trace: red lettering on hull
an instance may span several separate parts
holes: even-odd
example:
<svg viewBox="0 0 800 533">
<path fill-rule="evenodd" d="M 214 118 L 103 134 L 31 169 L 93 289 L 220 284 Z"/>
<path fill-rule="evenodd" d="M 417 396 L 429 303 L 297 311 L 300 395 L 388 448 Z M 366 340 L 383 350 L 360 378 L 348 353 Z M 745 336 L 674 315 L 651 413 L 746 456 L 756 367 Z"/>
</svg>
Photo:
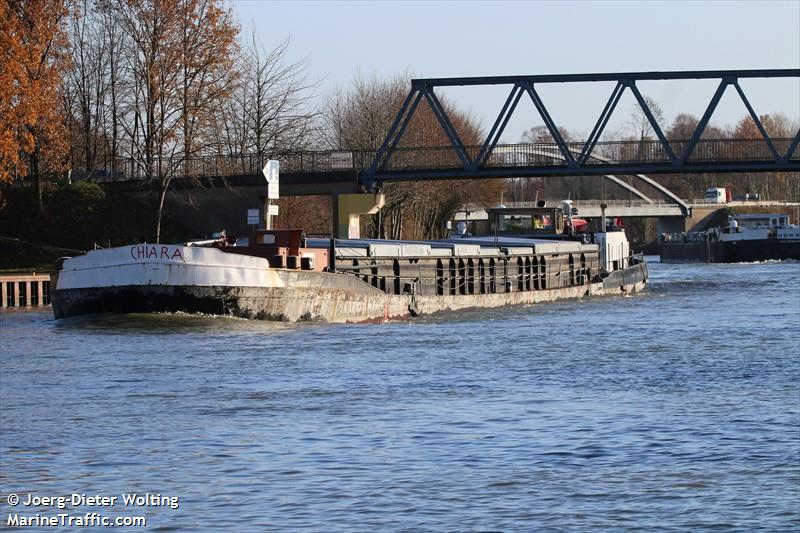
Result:
<svg viewBox="0 0 800 533">
<path fill-rule="evenodd" d="M 130 247 L 130 254 L 133 260 L 140 261 L 140 260 L 157 259 L 185 262 L 185 259 L 180 248 L 176 247 L 172 249 L 168 246 L 137 245 Z"/>
</svg>

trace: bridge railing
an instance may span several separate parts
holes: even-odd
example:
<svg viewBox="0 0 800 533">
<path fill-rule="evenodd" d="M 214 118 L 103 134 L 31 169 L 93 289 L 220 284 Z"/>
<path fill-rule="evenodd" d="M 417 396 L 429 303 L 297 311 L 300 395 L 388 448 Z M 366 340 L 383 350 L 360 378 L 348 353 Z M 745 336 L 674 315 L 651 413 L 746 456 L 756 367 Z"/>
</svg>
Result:
<svg viewBox="0 0 800 533">
<path fill-rule="evenodd" d="M 763 139 L 700 139 L 686 161 L 694 162 L 774 161 L 774 155 Z M 605 165 L 621 163 L 670 163 L 670 157 L 658 140 L 614 141 L 599 142 L 582 165 Z M 536 167 L 567 166 L 557 143 L 538 143 L 534 144 L 515 144 L 497 145 L 485 160 L 483 166 L 493 168 L 531 166 Z M 419 148 L 397 148 L 388 161 L 385 170 L 442 169 L 455 169 L 464 167 L 462 160 L 451 146 Z M 793 140 L 789 138 L 772 139 L 773 144 L 780 157 L 787 152 Z M 670 141 L 670 146 L 676 156 L 681 157 L 689 140 Z M 584 148 L 584 142 L 568 142 L 566 147 L 577 160 Z M 482 146 L 465 146 L 465 152 L 472 161 L 477 161 Z M 795 151 L 791 159 L 800 161 L 800 151 Z"/>
<path fill-rule="evenodd" d="M 582 200 L 576 199 L 572 201 L 574 206 L 579 207 L 600 207 L 603 203 L 609 207 L 650 207 L 657 206 L 674 207 L 675 203 L 671 201 L 660 199 L 655 199 L 648 201 L 640 199 L 622 200 L 598 200 L 594 199 Z"/>
<path fill-rule="evenodd" d="M 182 162 L 182 170 L 175 174 L 190 177 L 217 176 L 259 175 L 269 159 L 276 159 L 281 161 L 281 173 L 303 173 L 360 170 L 368 167 L 375 155 L 375 151 L 369 150 L 335 151 L 285 151 L 268 154 L 240 154 L 198 157 Z"/>
<path fill-rule="evenodd" d="M 578 216 L 580 216 L 580 208 L 599 208 L 604 203 L 609 209 L 618 208 L 639 208 L 670 209 L 676 208 L 676 203 L 658 199 L 649 202 L 644 200 L 572 200 L 573 206 L 579 210 Z M 537 207 L 536 202 L 504 202 L 504 206 L 508 208 L 533 208 Z M 548 204 L 553 205 L 552 201 Z"/>
<path fill-rule="evenodd" d="M 263 167 L 269 159 L 280 159 L 282 174 L 305 174 L 335 172 L 360 172 L 369 168 L 376 154 L 375 150 L 327 150 L 323 151 L 286 151 L 268 154 L 226 154 L 196 157 L 183 160 L 164 160 L 153 162 L 169 170 L 172 176 L 191 178 L 249 176 L 260 175 Z M 670 158 L 659 141 L 655 140 L 638 141 L 606 141 L 597 143 L 587 159 L 579 159 L 585 146 L 583 142 L 566 142 L 567 149 L 582 166 L 598 166 L 624 164 L 670 164 Z M 686 162 L 775 162 L 775 155 L 763 139 L 700 139 Z M 483 160 L 481 167 L 498 169 L 520 167 L 567 167 L 559 146 L 554 143 L 497 145 Z M 395 149 L 380 171 L 437 170 L 462 170 L 466 163 L 451 146 L 434 147 L 400 147 Z M 115 170 L 99 169 L 91 171 L 75 171 L 72 175 L 75 181 L 86 180 L 102 182 L 121 181 L 143 181 L 148 176 L 142 163 L 130 159 L 119 159 L 115 165 Z M 771 139 L 778 156 L 783 158 L 794 140 L 788 138 Z M 470 162 L 477 162 L 483 147 L 473 145 L 464 147 L 464 152 Z M 671 150 L 680 158 L 689 140 L 670 141 Z M 791 157 L 792 161 L 800 161 L 800 149 L 796 149 Z"/>
</svg>

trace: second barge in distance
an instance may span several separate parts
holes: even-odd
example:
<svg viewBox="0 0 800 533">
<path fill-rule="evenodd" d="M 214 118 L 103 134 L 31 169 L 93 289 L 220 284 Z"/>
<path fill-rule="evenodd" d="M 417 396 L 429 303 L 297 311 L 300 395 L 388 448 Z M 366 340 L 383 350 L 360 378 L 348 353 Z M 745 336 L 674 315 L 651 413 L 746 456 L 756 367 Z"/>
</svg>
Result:
<svg viewBox="0 0 800 533">
<path fill-rule="evenodd" d="M 665 263 L 685 263 L 690 262 L 713 263 L 727 263 L 793 259 L 800 260 L 800 226 L 791 224 L 788 214 L 764 214 L 734 215 L 730 219 L 727 227 L 715 227 L 707 231 L 665 234 L 660 237 L 660 247 L 661 261 Z"/>
<path fill-rule="evenodd" d="M 513 217 L 518 226 L 522 220 L 538 239 L 516 236 L 462 237 L 438 241 L 401 241 L 306 239 L 302 230 L 259 230 L 252 232 L 247 246 L 235 246 L 223 241 L 179 246 L 141 244 L 91 251 L 82 256 L 61 260 L 52 280 L 52 302 L 55 318 L 101 312 L 180 312 L 214 314 L 279 321 L 369 322 L 472 308 L 489 308 L 519 304 L 530 304 L 596 295 L 618 295 L 638 292 L 645 287 L 648 273 L 643 257 L 631 255 L 623 230 L 571 236 L 564 234 L 565 221 L 569 227 L 570 216 L 558 209 L 534 209 Z"/>
</svg>

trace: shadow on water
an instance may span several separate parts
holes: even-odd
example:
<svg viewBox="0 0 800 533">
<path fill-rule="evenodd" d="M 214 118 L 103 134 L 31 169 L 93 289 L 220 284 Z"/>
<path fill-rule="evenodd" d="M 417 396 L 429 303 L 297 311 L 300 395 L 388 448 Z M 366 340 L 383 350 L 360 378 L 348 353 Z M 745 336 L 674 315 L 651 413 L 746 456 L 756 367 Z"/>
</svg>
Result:
<svg viewBox="0 0 800 533">
<path fill-rule="evenodd" d="M 34 339 L 41 339 L 48 335 L 76 338 L 111 336 L 119 337 L 144 338 L 172 337 L 195 338 L 199 341 L 205 337 L 218 339 L 242 337 L 247 338 L 292 336 L 297 333 L 308 334 L 326 326 L 322 324 L 296 324 L 242 319 L 226 316 L 200 315 L 179 313 L 149 314 L 144 313 L 120 314 L 91 314 L 55 320 L 51 308 L 0 310 L 0 337 L 9 340 L 22 336 Z"/>
<path fill-rule="evenodd" d="M 209 333 L 253 331 L 274 332 L 292 331 L 298 326 L 285 323 L 249 320 L 227 316 L 180 313 L 162 313 L 156 314 L 131 313 L 127 314 L 101 314 L 77 316 L 54 321 L 55 330 L 83 331 L 87 332 L 114 331 L 121 333 L 128 332 L 142 334 L 168 335 L 175 333 L 185 334 L 190 333 Z"/>
</svg>

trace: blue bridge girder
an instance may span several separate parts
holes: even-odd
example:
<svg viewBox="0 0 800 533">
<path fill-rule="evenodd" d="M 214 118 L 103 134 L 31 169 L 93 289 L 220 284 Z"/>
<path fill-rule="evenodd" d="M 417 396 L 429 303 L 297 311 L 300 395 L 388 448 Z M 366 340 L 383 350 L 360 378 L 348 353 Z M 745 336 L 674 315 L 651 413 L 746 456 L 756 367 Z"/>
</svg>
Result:
<svg viewBox="0 0 800 533">
<path fill-rule="evenodd" d="M 563 176 L 620 174 L 651 174 L 798 171 L 800 167 L 797 149 L 800 138 L 800 131 L 791 139 L 771 139 L 739 83 L 742 78 L 800 78 L 800 69 L 764 69 L 760 70 L 733 70 L 510 76 L 413 79 L 410 90 L 372 163 L 361 175 L 362 182 L 367 188 L 384 181 L 420 179 Z M 690 139 L 678 141 L 666 138 L 647 103 L 636 85 L 639 81 L 717 79 L 720 83 Z M 568 143 L 562 136 L 536 89 L 537 85 L 553 83 L 582 83 L 587 82 L 617 82 L 588 139 L 580 143 Z M 511 85 L 511 90 L 484 142 L 478 147 L 465 146 L 434 91 L 435 87 L 474 86 L 481 85 Z M 554 141 L 554 146 L 560 154 L 564 164 L 542 163 L 536 160 L 534 164 L 498 165 L 496 155 L 500 138 L 520 100 L 525 94 L 531 99 Z M 446 168 L 436 165 L 418 165 L 414 168 L 404 168 L 393 161 L 403 150 L 400 142 L 422 99 L 426 101 L 450 142 L 451 164 Z M 599 164 L 592 157 L 593 151 L 609 146 L 599 140 L 625 89 L 634 95 L 658 140 L 627 145 L 639 149 L 637 155 L 605 153 L 604 162 Z M 757 127 L 762 138 L 739 144 L 732 154 L 720 143 L 737 143 L 730 140 L 709 141 L 701 138 L 723 94 L 730 85 L 737 92 Z"/>
</svg>

